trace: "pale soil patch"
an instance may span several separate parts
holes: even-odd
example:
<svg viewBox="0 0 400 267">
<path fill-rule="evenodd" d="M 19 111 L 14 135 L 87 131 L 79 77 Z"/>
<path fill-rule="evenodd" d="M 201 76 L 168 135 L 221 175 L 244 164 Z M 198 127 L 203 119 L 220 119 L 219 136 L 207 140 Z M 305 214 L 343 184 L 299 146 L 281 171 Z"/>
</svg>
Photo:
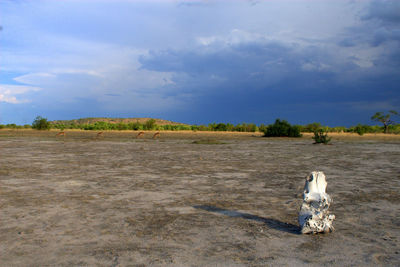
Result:
<svg viewBox="0 0 400 267">
<path fill-rule="evenodd" d="M 397 266 L 400 261 L 400 144 L 397 137 L 386 141 L 375 137 L 338 139 L 334 137 L 332 146 L 313 145 L 310 136 L 298 139 L 278 138 L 269 139 L 245 133 L 161 132 L 161 139 L 152 140 L 150 131 L 143 139 L 133 139 L 134 132 L 105 132 L 104 139 L 94 139 L 96 132 L 68 131 L 66 137 L 56 138 L 55 131 L 3 131 L 0 136 L 0 266 L 274 266 L 278 265 L 301 266 L 351 266 Z M 337 231 L 332 234 L 312 236 L 298 234 L 297 214 L 300 207 L 304 177 L 312 170 L 323 170 L 328 180 L 328 192 L 334 199 L 332 211 L 338 217 L 334 223 Z M 193 140 L 204 139 L 222 140 L 223 144 L 194 144 Z"/>
</svg>

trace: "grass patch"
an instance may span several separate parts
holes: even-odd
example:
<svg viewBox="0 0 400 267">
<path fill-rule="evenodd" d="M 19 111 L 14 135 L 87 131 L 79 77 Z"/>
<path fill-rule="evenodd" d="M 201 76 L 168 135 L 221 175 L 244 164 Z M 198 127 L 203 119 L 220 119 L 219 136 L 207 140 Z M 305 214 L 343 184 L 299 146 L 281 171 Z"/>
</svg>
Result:
<svg viewBox="0 0 400 267">
<path fill-rule="evenodd" d="M 218 140 L 212 139 L 203 139 L 199 140 L 196 140 L 191 143 L 195 144 L 225 144 L 227 143 Z"/>
</svg>

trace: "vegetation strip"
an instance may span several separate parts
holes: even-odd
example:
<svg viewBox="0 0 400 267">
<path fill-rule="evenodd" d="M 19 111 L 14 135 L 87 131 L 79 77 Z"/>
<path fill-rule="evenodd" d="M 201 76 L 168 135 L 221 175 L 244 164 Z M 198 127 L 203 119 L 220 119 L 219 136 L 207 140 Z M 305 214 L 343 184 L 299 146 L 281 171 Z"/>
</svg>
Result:
<svg viewBox="0 0 400 267">
<path fill-rule="evenodd" d="M 32 125 L 26 124 L 24 126 L 13 124 L 0 125 L 0 129 L 34 129 L 41 130 L 58 129 L 62 131 L 66 129 L 97 130 L 97 131 L 116 130 L 128 130 L 141 131 L 145 130 L 166 131 L 200 131 L 255 132 L 263 132 L 265 136 L 270 137 L 280 136 L 291 137 L 300 137 L 301 133 L 331 133 L 335 132 L 356 133 L 360 135 L 367 133 L 383 133 L 400 134 L 400 123 L 396 124 L 392 118 L 400 115 L 395 110 L 388 113 L 378 112 L 370 118 L 371 120 L 382 123 L 382 126 L 376 125 L 375 126 L 359 124 L 351 127 L 334 127 L 324 126 L 317 122 L 304 125 L 290 125 L 287 121 L 283 120 L 277 119 L 274 124 L 267 125 L 263 124 L 257 125 L 253 123 L 242 123 L 235 125 L 228 123 L 211 123 L 207 125 L 192 125 L 163 120 L 148 118 L 120 119 L 96 118 L 92 118 L 64 121 L 49 121 L 45 118 L 39 116 L 33 121 Z"/>
</svg>

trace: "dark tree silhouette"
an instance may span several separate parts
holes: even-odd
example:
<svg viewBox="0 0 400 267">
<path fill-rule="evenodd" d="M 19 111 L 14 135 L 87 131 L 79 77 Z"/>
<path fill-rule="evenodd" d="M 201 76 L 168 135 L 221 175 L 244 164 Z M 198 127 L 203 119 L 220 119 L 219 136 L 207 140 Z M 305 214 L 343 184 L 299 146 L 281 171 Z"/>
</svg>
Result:
<svg viewBox="0 0 400 267">
<path fill-rule="evenodd" d="M 392 110 L 388 112 L 390 113 L 385 114 L 382 112 L 376 112 L 371 118 L 371 120 L 381 122 L 383 125 L 384 129 L 384 133 L 387 133 L 388 131 L 388 126 L 394 123 L 395 122 L 391 120 L 391 116 L 394 115 L 399 115 L 399 113 L 393 110 Z"/>
</svg>

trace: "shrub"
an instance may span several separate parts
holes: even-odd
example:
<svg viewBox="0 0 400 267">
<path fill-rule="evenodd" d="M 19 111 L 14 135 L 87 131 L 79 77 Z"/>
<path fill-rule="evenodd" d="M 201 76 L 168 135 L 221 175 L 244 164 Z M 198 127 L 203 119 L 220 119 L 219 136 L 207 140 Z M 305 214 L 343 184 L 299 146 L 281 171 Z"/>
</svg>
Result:
<svg viewBox="0 0 400 267">
<path fill-rule="evenodd" d="M 152 129 L 156 128 L 156 121 L 154 119 L 150 119 L 145 123 L 144 128 L 146 130 L 154 130 Z"/>
<path fill-rule="evenodd" d="M 322 125 L 320 123 L 314 122 L 315 123 L 308 124 L 302 127 L 302 131 L 304 132 L 308 132 L 312 133 L 316 131 L 317 131 L 322 128 Z"/>
<path fill-rule="evenodd" d="M 301 137 L 300 131 L 300 127 L 298 126 L 293 126 L 289 124 L 286 120 L 283 120 L 277 119 L 274 124 L 268 126 L 265 131 L 264 134 L 265 137 Z"/>
<path fill-rule="evenodd" d="M 115 125 L 116 129 L 121 131 L 122 130 L 128 130 L 128 125 L 124 123 L 120 122 L 121 123 L 118 123 Z"/>
<path fill-rule="evenodd" d="M 208 129 L 206 130 L 214 131 L 215 131 L 215 130 L 217 126 L 217 124 L 215 123 L 209 123 L 208 125 Z"/>
<path fill-rule="evenodd" d="M 93 124 L 93 129 L 96 130 L 107 130 L 111 127 L 110 126 L 108 122 L 98 121 Z"/>
<path fill-rule="evenodd" d="M 226 126 L 226 130 L 229 131 L 233 131 L 235 126 L 232 124 L 231 123 L 227 123 Z"/>
<path fill-rule="evenodd" d="M 336 132 L 341 133 L 339 132 L 344 132 L 348 129 L 347 128 L 342 126 L 339 126 L 335 127 L 329 128 L 329 132 Z"/>
<path fill-rule="evenodd" d="M 260 132 L 265 132 L 266 131 L 268 126 L 267 126 L 264 124 L 260 124 L 259 129 Z"/>
<path fill-rule="evenodd" d="M 242 123 L 237 125 L 233 128 L 233 131 L 244 132 L 255 132 L 259 130 L 259 128 L 253 123 L 248 124 L 246 123 Z"/>
<path fill-rule="evenodd" d="M 353 131 L 357 133 L 358 133 L 361 137 L 364 133 L 369 132 L 369 126 L 365 125 L 358 124 L 358 125 L 354 127 Z"/>
<path fill-rule="evenodd" d="M 396 134 L 400 134 L 400 124 L 395 124 L 397 125 L 389 125 L 388 130 L 389 133 Z"/>
<path fill-rule="evenodd" d="M 17 125 L 14 123 L 10 124 L 8 124 L 7 123 L 6 128 L 13 129 L 17 129 Z"/>
<path fill-rule="evenodd" d="M 246 131 L 249 132 L 254 132 L 258 131 L 258 126 L 257 128 L 256 124 L 250 123 L 251 124 L 247 124 Z"/>
<path fill-rule="evenodd" d="M 320 129 L 314 132 L 314 137 L 311 138 L 314 139 L 316 145 L 317 144 L 327 144 L 331 141 L 331 137 L 328 137 L 328 134 L 322 129 Z"/>
<path fill-rule="evenodd" d="M 199 127 L 198 125 L 198 130 L 201 131 L 207 131 L 208 129 L 208 127 L 204 125 L 200 125 Z"/>
<path fill-rule="evenodd" d="M 50 121 L 49 123 L 46 118 L 42 118 L 41 116 L 37 116 L 35 120 L 33 121 L 32 126 L 33 129 L 42 130 L 49 130 L 51 127 Z"/>
<path fill-rule="evenodd" d="M 223 123 L 219 123 L 215 126 L 214 131 L 227 131 L 227 126 Z"/>
<path fill-rule="evenodd" d="M 362 135 L 365 133 L 381 133 L 384 131 L 383 127 L 379 126 L 374 126 L 358 124 L 359 125 L 353 126 L 351 127 L 346 130 L 346 132 L 352 132 L 360 134 L 358 135 Z M 391 125 L 388 126 L 388 127 L 389 128 Z"/>
<path fill-rule="evenodd" d="M 137 131 L 138 130 L 143 130 L 143 124 L 142 124 L 138 122 L 130 122 L 132 123 L 128 123 L 128 129 Z"/>
<path fill-rule="evenodd" d="M 84 130 L 94 130 L 94 126 L 90 124 L 82 124 L 81 127 L 83 127 Z"/>
</svg>

